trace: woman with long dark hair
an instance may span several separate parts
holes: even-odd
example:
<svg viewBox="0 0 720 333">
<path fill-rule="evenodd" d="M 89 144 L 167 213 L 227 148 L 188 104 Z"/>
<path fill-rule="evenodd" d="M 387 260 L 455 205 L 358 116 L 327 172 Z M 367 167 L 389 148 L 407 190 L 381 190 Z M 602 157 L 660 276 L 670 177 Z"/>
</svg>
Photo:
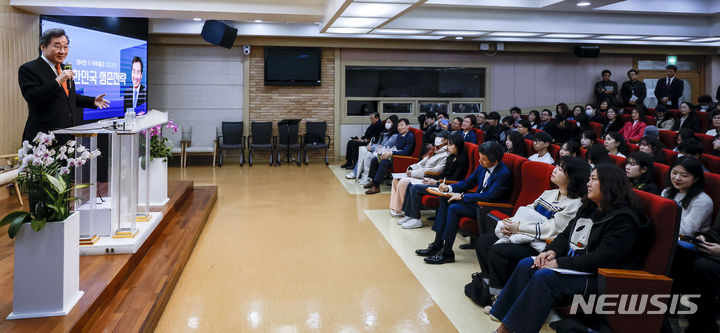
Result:
<svg viewBox="0 0 720 333">
<path fill-rule="evenodd" d="M 652 156 L 646 153 L 638 151 L 628 155 L 625 167 L 626 174 L 634 188 L 657 195 L 660 193 L 658 186 L 653 182 L 652 177 L 654 165 Z"/>
<path fill-rule="evenodd" d="M 619 131 L 624 127 L 624 123 L 618 112 L 615 108 L 609 108 L 606 114 L 607 121 L 603 127 L 602 137 L 604 137 L 609 132 L 615 131 Z"/>
<path fill-rule="evenodd" d="M 591 147 L 596 144 L 597 140 L 596 133 L 592 130 L 586 130 L 582 132 L 582 134 L 580 140 L 581 147 L 585 149 L 589 149 Z"/>
<path fill-rule="evenodd" d="M 620 133 L 616 132 L 609 132 L 605 137 L 604 145 L 610 155 L 616 155 L 621 157 L 625 157 L 628 152 L 627 144 L 624 137 Z"/>
<path fill-rule="evenodd" d="M 678 131 L 683 128 L 688 128 L 697 133 L 701 133 L 701 123 L 695 114 L 694 108 L 692 104 L 688 102 L 682 102 L 679 107 L 681 115 L 681 117 L 677 118 L 672 128 L 673 131 Z"/>
<path fill-rule="evenodd" d="M 631 120 L 624 124 L 623 128 L 618 132 L 623 135 L 628 142 L 637 142 L 644 136 L 644 132 L 647 125 L 645 121 L 645 114 L 644 107 L 640 105 L 636 105 L 631 112 Z"/>
<path fill-rule="evenodd" d="M 647 254 L 653 232 L 653 224 L 643 214 L 638 215 L 635 195 L 629 182 L 622 169 L 614 164 L 600 164 L 593 171 L 587 184 L 587 194 L 583 199 L 583 204 L 576 215 L 562 232 L 535 258 L 530 257 L 520 260 L 489 314 L 503 322 L 497 329 L 497 333 L 522 332 L 538 332 L 552 309 L 561 302 L 578 294 L 597 294 L 597 272 L 599 268 L 622 269 L 636 269 L 641 267 Z M 557 273 L 554 268 L 568 269 L 589 274 L 587 275 L 574 275 Z"/>
<path fill-rule="evenodd" d="M 529 120 L 531 124 L 533 129 L 537 129 L 540 122 L 540 115 L 539 111 L 535 110 L 531 110 L 528 115 L 528 120 Z"/>
<path fill-rule="evenodd" d="M 650 136 L 646 136 L 641 138 L 639 144 L 639 151 L 647 154 L 653 157 L 653 162 L 665 164 L 667 163 L 664 153 L 661 151 L 665 147 L 663 144 L 658 138 Z"/>
<path fill-rule="evenodd" d="M 711 216 L 713 209 L 713 203 L 711 199 L 704 191 L 705 183 L 704 174 L 701 163 L 693 157 L 687 156 L 682 156 L 675 161 L 672 166 L 668 181 L 669 186 L 663 190 L 662 196 L 673 200 L 679 203 L 682 209 L 680 229 L 679 233 L 682 235 L 692 235 L 698 232 L 703 232 L 709 230 L 711 226 Z"/>
<path fill-rule="evenodd" d="M 505 143 L 507 149 L 506 153 L 510 153 L 524 157 L 527 157 L 526 147 L 523 136 L 516 131 L 512 131 L 507 137 Z"/>
</svg>

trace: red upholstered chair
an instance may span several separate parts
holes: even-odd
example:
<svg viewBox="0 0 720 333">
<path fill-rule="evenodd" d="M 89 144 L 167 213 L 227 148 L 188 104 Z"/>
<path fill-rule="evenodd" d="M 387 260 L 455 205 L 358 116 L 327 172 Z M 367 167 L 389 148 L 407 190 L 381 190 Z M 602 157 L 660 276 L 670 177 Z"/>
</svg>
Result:
<svg viewBox="0 0 720 333">
<path fill-rule="evenodd" d="M 551 155 L 551 157 L 555 160 L 553 161 L 558 161 L 559 157 L 559 153 L 562 147 L 556 144 L 551 144 L 548 149 L 548 151 Z"/>
<path fill-rule="evenodd" d="M 669 112 L 672 118 L 676 119 L 681 117 L 682 115 L 679 109 L 669 109 Z"/>
<path fill-rule="evenodd" d="M 703 154 L 701 160 L 702 158 L 702 163 L 711 173 L 720 174 L 720 157 L 708 154 Z"/>
<path fill-rule="evenodd" d="M 658 163 L 654 163 L 653 172 L 653 180 L 660 190 L 661 191 L 669 185 L 667 183 L 670 170 L 670 166 L 666 164 Z"/>
<path fill-rule="evenodd" d="M 720 209 L 720 175 L 709 172 L 705 172 L 704 175 L 706 184 L 705 187 L 705 192 L 712 200 L 714 204 L 713 205 L 712 221 L 714 222 L 717 216 Z"/>
<path fill-rule="evenodd" d="M 630 113 L 624 113 L 620 115 L 620 116 L 624 123 L 625 122 L 631 121 L 631 117 Z"/>
<path fill-rule="evenodd" d="M 624 114 L 630 114 L 632 112 L 633 108 L 634 107 L 623 107 L 623 110 L 622 110 Z"/>
<path fill-rule="evenodd" d="M 639 146 L 635 144 L 629 143 L 627 143 L 627 145 L 629 149 L 629 153 L 637 152 L 639 150 Z"/>
<path fill-rule="evenodd" d="M 660 140 L 668 149 L 674 149 L 677 144 L 676 140 L 677 132 L 672 131 L 668 130 L 659 130 L 659 134 Z"/>
<path fill-rule="evenodd" d="M 576 127 L 577 127 L 577 121 L 573 119 L 569 119 L 571 120 L 566 120 L 571 123 Z"/>
<path fill-rule="evenodd" d="M 599 269 L 598 286 L 600 294 L 617 294 L 624 295 L 637 294 L 648 295 L 669 294 L 673 280 L 668 277 L 675 253 L 680 222 L 680 210 L 678 205 L 672 200 L 664 198 L 645 192 L 634 190 L 640 207 L 652 222 L 654 226 L 654 237 L 641 270 Z M 616 314 L 617 303 L 615 307 L 604 308 L 614 314 L 606 315 L 606 321 L 611 330 L 616 333 L 633 332 L 659 332 L 664 318 L 664 313 L 658 314 Z M 667 305 L 668 298 L 661 298 Z M 651 306 L 647 308 L 654 311 L 655 307 Z"/>
<path fill-rule="evenodd" d="M 647 111 L 646 116 L 650 116 L 654 117 L 656 116 L 655 112 L 655 108 L 648 108 Z"/>
<path fill-rule="evenodd" d="M 613 161 L 613 162 L 624 170 L 626 158 L 624 157 L 619 156 L 615 155 L 609 155 L 609 156 Z"/>
<path fill-rule="evenodd" d="M 580 150 L 580 156 L 578 156 L 584 160 L 586 159 L 586 157 L 587 149 L 581 147 Z"/>
<path fill-rule="evenodd" d="M 668 149 L 663 148 L 662 151 L 663 154 L 668 165 L 672 165 L 677 158 L 678 156 L 678 152 Z"/>
<path fill-rule="evenodd" d="M 707 135 L 705 134 L 696 133 L 695 136 L 703 145 L 704 149 L 703 153 L 706 154 L 710 154 L 713 152 L 714 148 L 713 146 L 714 136 Z"/>
<path fill-rule="evenodd" d="M 479 213 L 488 213 L 478 218 L 478 228 L 481 234 L 493 232 L 496 224 L 503 219 L 507 218 L 516 212 L 519 207 L 530 204 L 536 200 L 543 192 L 552 188 L 552 184 L 550 178 L 555 166 L 542 162 L 537 162 L 529 161 L 522 164 L 521 171 L 521 187 L 516 199 L 509 204 L 481 203 L 477 204 L 485 209 L 479 209 Z"/>
<path fill-rule="evenodd" d="M 536 153 L 537 153 L 534 148 L 534 145 L 532 140 L 528 139 L 524 139 L 524 142 L 526 146 L 527 155 L 530 156 Z"/>
<path fill-rule="evenodd" d="M 423 143 L 423 132 L 419 129 L 409 127 L 409 131 L 414 134 L 415 143 L 412 154 L 409 156 L 393 156 L 393 173 L 400 173 L 405 172 L 410 165 L 417 163 L 420 159 L 420 153 Z"/>
<path fill-rule="evenodd" d="M 477 144 L 478 146 L 482 144 L 484 141 L 484 131 L 480 129 L 473 129 L 476 135 L 477 140 Z"/>
<path fill-rule="evenodd" d="M 604 144 L 605 140 L 601 138 L 597 138 L 599 139 L 596 139 L 596 143 L 601 145 L 604 146 Z"/>
<path fill-rule="evenodd" d="M 589 125 L 595 134 L 597 138 L 600 138 L 602 136 L 602 132 L 603 128 L 602 124 L 595 122 L 589 122 Z"/>
<path fill-rule="evenodd" d="M 701 127 L 700 127 L 703 132 L 707 131 L 710 125 L 710 121 L 709 114 L 706 112 L 702 112 L 696 111 L 695 113 L 696 117 L 700 120 L 701 124 Z"/>
<path fill-rule="evenodd" d="M 464 150 L 468 157 L 469 164 L 468 169 L 464 179 L 468 178 L 477 167 L 479 159 L 478 145 L 466 142 L 464 144 Z M 424 195 L 422 198 L 422 207 L 428 209 L 436 209 L 439 205 L 439 198 L 434 195 Z M 456 183 L 457 181 L 445 181 L 449 184 Z"/>
<path fill-rule="evenodd" d="M 527 114 L 521 114 L 521 119 L 525 120 L 529 119 L 529 115 Z"/>
<path fill-rule="evenodd" d="M 655 117 L 649 117 L 647 115 L 645 121 L 648 126 L 656 126 L 657 122 Z"/>
</svg>

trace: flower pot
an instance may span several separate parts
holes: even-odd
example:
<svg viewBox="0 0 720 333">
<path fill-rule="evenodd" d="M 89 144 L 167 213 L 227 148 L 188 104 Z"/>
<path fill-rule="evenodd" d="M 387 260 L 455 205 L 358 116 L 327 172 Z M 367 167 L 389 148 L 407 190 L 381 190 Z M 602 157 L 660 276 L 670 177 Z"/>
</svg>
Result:
<svg viewBox="0 0 720 333">
<path fill-rule="evenodd" d="M 166 204 L 169 200 L 167 193 L 168 189 L 167 182 L 167 163 L 161 158 L 154 158 L 149 162 L 150 181 L 149 185 L 150 189 L 150 206 L 161 206 Z M 139 168 L 138 179 L 138 205 L 145 205 L 145 194 L 146 184 L 145 179 L 146 171 L 141 167 Z"/>
<path fill-rule="evenodd" d="M 62 222 L 48 222 L 43 229 L 38 232 L 32 230 L 30 223 L 24 223 L 15 238 L 13 301 L 13 310 L 7 319 L 16 319 L 67 315 L 84 293 L 79 290 L 79 213 L 75 212 Z"/>
</svg>

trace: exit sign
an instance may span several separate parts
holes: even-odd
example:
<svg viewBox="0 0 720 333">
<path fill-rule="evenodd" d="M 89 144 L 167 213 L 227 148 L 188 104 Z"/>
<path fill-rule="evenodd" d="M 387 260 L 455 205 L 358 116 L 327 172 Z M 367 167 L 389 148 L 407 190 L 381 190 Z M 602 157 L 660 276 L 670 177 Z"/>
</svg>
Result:
<svg viewBox="0 0 720 333">
<path fill-rule="evenodd" d="M 676 65 L 677 61 L 677 56 L 673 55 L 668 55 L 667 58 L 667 64 L 670 65 Z"/>
</svg>

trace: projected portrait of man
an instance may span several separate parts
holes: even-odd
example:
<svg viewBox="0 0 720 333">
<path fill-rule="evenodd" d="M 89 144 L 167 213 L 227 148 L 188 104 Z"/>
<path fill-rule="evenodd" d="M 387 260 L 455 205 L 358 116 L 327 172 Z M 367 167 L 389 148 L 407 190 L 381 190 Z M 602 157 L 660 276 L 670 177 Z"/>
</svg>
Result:
<svg viewBox="0 0 720 333">
<path fill-rule="evenodd" d="M 147 101 L 146 88 L 142 85 L 143 69 L 143 63 L 141 58 L 137 56 L 133 58 L 131 65 L 131 75 L 132 87 L 127 89 L 124 94 L 124 100 L 125 110 L 132 108 L 139 116 L 147 112 Z"/>
</svg>

